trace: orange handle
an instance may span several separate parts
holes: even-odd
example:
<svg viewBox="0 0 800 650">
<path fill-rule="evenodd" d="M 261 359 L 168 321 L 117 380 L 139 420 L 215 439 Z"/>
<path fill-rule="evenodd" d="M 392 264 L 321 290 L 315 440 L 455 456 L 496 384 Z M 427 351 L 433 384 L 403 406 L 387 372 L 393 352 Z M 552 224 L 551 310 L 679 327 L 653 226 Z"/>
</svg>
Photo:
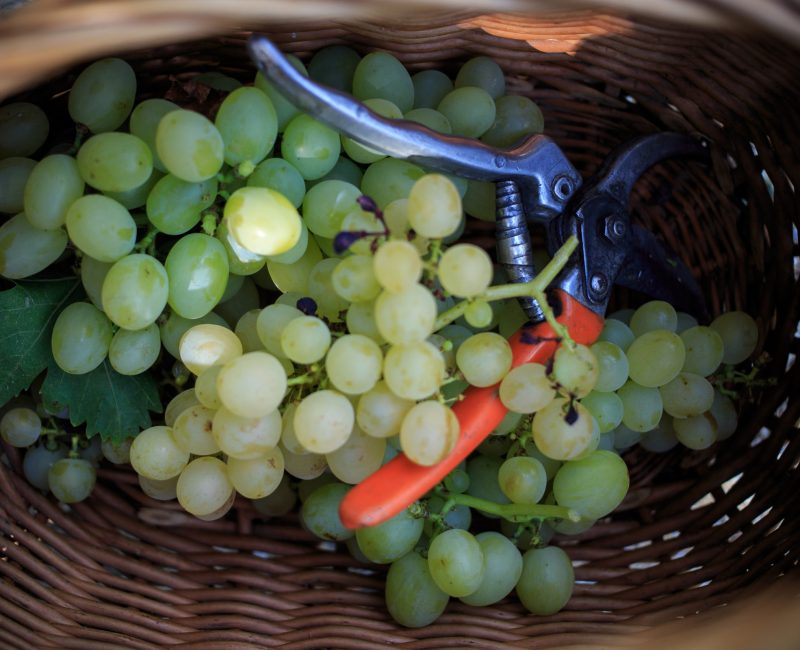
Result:
<svg viewBox="0 0 800 650">
<path fill-rule="evenodd" d="M 462 400 L 452 408 L 460 423 L 460 437 L 447 459 L 433 466 L 416 465 L 401 453 L 347 493 L 340 506 L 340 517 L 346 527 L 352 529 L 377 525 L 391 518 L 428 492 L 462 461 L 496 428 L 508 412 L 498 397 L 498 385 L 487 387 L 470 387 Z M 525 363 L 536 362 L 545 364 L 556 351 L 555 331 L 545 322 L 534 326 L 520 329 L 510 339 L 514 367 Z M 591 344 L 598 338 L 603 326 L 603 319 L 566 293 L 557 291 L 562 303 L 562 311 L 557 320 L 567 327 L 571 337 L 578 343 Z"/>
</svg>

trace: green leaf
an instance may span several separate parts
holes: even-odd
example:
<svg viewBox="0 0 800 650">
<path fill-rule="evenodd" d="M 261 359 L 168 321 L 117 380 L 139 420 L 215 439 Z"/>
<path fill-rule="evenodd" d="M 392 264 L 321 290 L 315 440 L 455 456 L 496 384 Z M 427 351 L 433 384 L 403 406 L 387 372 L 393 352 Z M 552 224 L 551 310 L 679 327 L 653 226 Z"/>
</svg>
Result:
<svg viewBox="0 0 800 650">
<path fill-rule="evenodd" d="M 28 281 L 17 283 L 14 288 L 0 293 L 0 404 L 4 404 L 10 399 L 29 387 L 35 378 L 47 368 L 52 358 L 51 347 L 51 335 L 54 322 L 63 308 L 82 297 L 82 287 L 79 279 L 71 278 L 66 280 Z"/>
<path fill-rule="evenodd" d="M 122 375 L 113 370 L 107 360 L 92 372 L 81 375 L 73 375 L 63 372 L 55 363 L 51 363 L 41 390 L 43 402 L 48 409 L 54 412 L 68 406 L 71 423 L 76 426 L 85 423 L 87 438 L 99 433 L 102 439 L 117 444 L 126 438 L 134 436 L 151 425 L 150 411 L 161 412 L 162 408 L 156 382 L 152 374 L 146 372 L 135 376 Z"/>
</svg>

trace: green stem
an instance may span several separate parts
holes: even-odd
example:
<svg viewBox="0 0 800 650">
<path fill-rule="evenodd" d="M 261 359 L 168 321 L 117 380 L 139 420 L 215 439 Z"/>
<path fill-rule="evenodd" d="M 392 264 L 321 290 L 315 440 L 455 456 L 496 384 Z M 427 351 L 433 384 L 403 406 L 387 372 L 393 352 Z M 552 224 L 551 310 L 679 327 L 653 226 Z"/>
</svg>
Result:
<svg viewBox="0 0 800 650">
<path fill-rule="evenodd" d="M 533 504 L 500 504 L 484 499 L 465 494 L 448 493 L 443 491 L 442 495 L 455 505 L 463 505 L 490 514 L 499 516 L 513 522 L 522 522 L 534 519 L 563 519 L 576 522 L 580 520 L 580 515 L 575 510 L 557 505 Z"/>
<path fill-rule="evenodd" d="M 217 215 L 212 212 L 207 212 L 202 215 L 201 220 L 201 228 L 204 233 L 209 236 L 214 237 L 218 224 Z"/>
<path fill-rule="evenodd" d="M 571 236 L 561 247 L 541 272 L 531 281 L 524 283 L 513 283 L 489 287 L 484 293 L 471 300 L 499 301 L 512 298 L 529 297 L 537 298 L 549 324 L 558 326 L 557 332 L 560 336 L 567 331 L 556 322 L 552 310 L 544 299 L 544 291 L 560 273 L 577 247 L 578 241 L 576 236 Z M 464 300 L 439 315 L 434 327 L 434 332 L 451 323 L 464 314 L 470 300 Z M 565 340 L 570 340 L 568 336 L 564 336 Z"/>
<path fill-rule="evenodd" d="M 298 385 L 314 383 L 318 378 L 314 374 L 308 373 L 309 374 L 300 375 L 295 377 L 291 377 L 287 379 L 287 386 L 294 386 Z"/>
<path fill-rule="evenodd" d="M 155 251 L 155 239 L 160 230 L 154 227 L 150 227 L 145 235 L 134 247 L 135 251 L 139 253 L 146 253 L 150 255 L 153 255 Z"/>
</svg>

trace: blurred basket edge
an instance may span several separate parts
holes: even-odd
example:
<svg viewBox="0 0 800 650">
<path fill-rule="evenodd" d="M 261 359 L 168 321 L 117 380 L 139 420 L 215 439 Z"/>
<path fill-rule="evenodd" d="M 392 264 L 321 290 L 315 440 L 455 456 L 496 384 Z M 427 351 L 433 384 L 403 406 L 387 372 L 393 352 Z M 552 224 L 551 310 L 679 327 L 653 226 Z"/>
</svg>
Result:
<svg viewBox="0 0 800 650">
<path fill-rule="evenodd" d="M 19 7 L 0 19 L 0 98 L 24 89 L 77 62 L 109 53 L 178 42 L 219 33 L 259 21 L 276 20 L 313 21 L 399 18 L 394 25 L 427 21 L 426 11 L 473 12 L 520 12 L 533 15 L 579 9 L 621 13 L 664 19 L 680 24 L 765 34 L 795 44 L 800 43 L 800 8 L 790 0 L 659 0 L 643 3 L 632 0 L 421 0 L 362 0 L 355 2 L 340 0 L 303 0 L 287 3 L 280 0 L 187 0 L 123 2 L 112 0 L 28 0 L 31 5 Z"/>
<path fill-rule="evenodd" d="M 773 370 L 784 382 L 748 411 L 748 427 L 737 444 L 712 453 L 643 459 L 634 469 L 636 486 L 621 511 L 637 515 L 637 521 L 611 521 L 569 548 L 582 582 L 570 607 L 547 620 L 528 616 L 517 603 L 478 611 L 454 603 L 438 623 L 423 630 L 398 630 L 380 609 L 380 579 L 358 573 L 358 565 L 342 554 L 322 553 L 298 527 L 255 523 L 245 507 L 237 509 L 238 520 L 202 524 L 142 497 L 128 474 L 106 469 L 95 497 L 66 514 L 19 479 L 19 457 L 9 451 L 11 471 L 0 465 L 3 550 L 0 643 L 4 647 L 159 647 L 175 644 L 206 650 L 271 646 L 371 648 L 397 643 L 412 647 L 542 647 L 571 645 L 616 647 L 657 622 L 741 602 L 769 581 L 797 566 L 796 509 L 800 372 L 790 362 L 800 349 L 795 334 L 800 306 L 796 278 L 798 203 L 798 52 L 768 35 L 765 24 L 740 39 L 701 29 L 685 8 L 744 7 L 740 2 L 657 3 L 672 18 L 695 25 L 634 20 L 587 11 L 541 17 L 531 12 L 552 3 L 509 3 L 502 7 L 531 10 L 519 16 L 447 12 L 449 2 L 426 3 L 440 11 L 396 19 L 363 11 L 391 3 L 297 3 L 293 17 L 271 2 L 178 2 L 39 2 L 0 22 L 0 83 L 18 91 L 90 57 L 156 46 L 173 69 L 212 62 L 235 51 L 240 66 L 247 61 L 235 30 L 265 26 L 286 47 L 305 54 L 326 43 L 352 41 L 362 48 L 387 47 L 416 67 L 444 63 L 476 52 L 499 56 L 519 87 L 541 99 L 559 139 L 586 171 L 621 137 L 659 125 L 706 135 L 720 148 L 713 171 L 698 184 L 675 167 L 643 183 L 639 214 L 667 237 L 684 243 L 693 269 L 703 276 L 713 306 L 746 307 L 757 315 Z M 776 627 L 797 639 L 796 585 L 757 602 L 745 617 L 740 607 L 707 628 L 705 616 L 668 637 L 644 642 L 649 648 L 676 642 L 690 649 L 754 647 L 747 620 L 780 616 Z M 676 187 L 677 210 L 666 210 L 655 200 L 666 179 Z M 667 461 L 679 463 L 693 481 L 670 474 Z M 197 47 L 172 45 L 211 35 Z M 772 179 L 774 198 L 770 198 L 762 173 Z M 670 219 L 686 209 L 688 225 Z M 321 22 L 323 4 L 336 21 Z M 759 638 L 765 650 L 781 642 Z M 632 109 L 628 94 L 638 101 L 642 114 Z"/>
</svg>

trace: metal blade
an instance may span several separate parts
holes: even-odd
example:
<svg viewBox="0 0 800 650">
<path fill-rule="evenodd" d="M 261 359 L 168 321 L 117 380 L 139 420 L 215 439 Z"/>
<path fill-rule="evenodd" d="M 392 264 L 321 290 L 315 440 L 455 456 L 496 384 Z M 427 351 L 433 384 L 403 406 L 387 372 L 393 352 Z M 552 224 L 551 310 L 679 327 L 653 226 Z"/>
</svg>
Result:
<svg viewBox="0 0 800 650">
<path fill-rule="evenodd" d="M 703 294 L 692 273 L 679 257 L 649 231 L 635 224 L 631 230 L 628 251 L 621 269 L 615 280 L 616 284 L 640 292 L 653 298 L 663 300 L 673 305 L 676 309 L 693 314 L 701 323 L 708 321 L 708 313 Z"/>
</svg>

